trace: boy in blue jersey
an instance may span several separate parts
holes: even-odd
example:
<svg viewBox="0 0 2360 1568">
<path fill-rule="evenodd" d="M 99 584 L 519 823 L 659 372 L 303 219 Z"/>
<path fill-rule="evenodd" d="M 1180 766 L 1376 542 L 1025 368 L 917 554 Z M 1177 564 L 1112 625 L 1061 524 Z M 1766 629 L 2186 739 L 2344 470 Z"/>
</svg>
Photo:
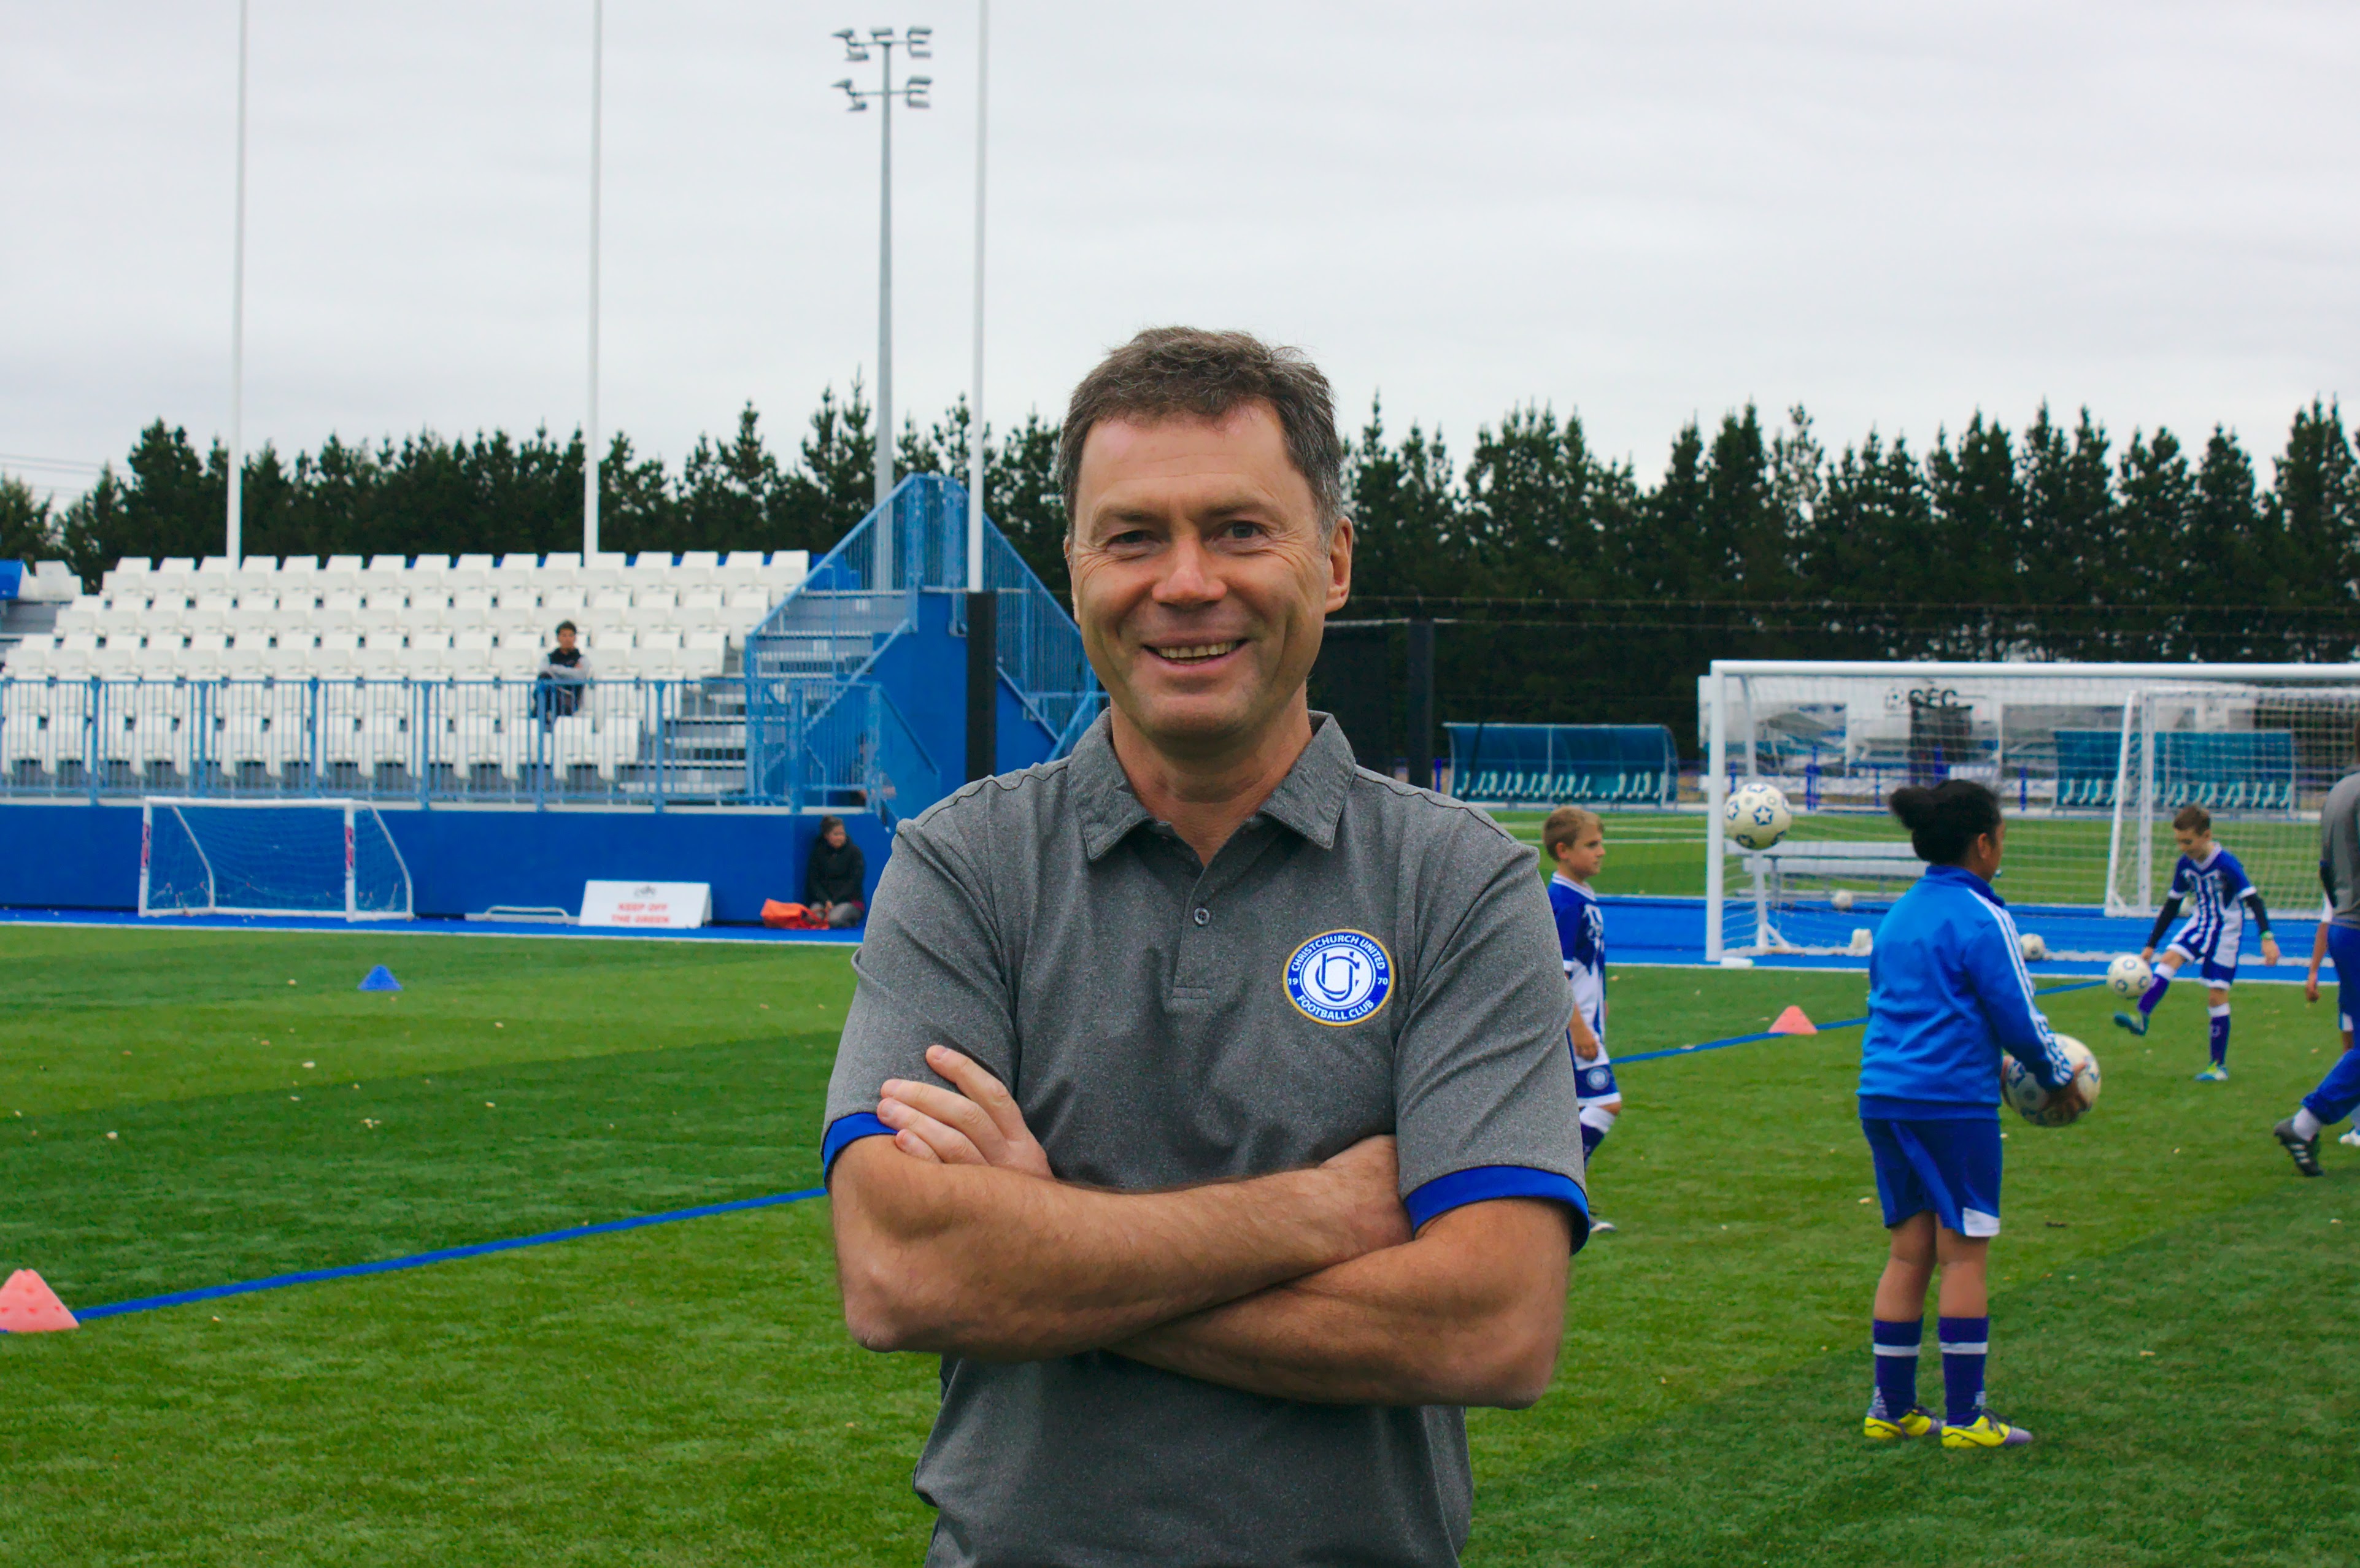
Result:
<svg viewBox="0 0 2360 1568">
<path fill-rule="evenodd" d="M 2275 966 L 2281 959 L 2260 894 L 2234 856 L 2212 839 L 2210 813 L 2201 806 L 2188 805 L 2174 816 L 2174 835 L 2181 852 L 2170 886 L 2140 957 L 2154 962 L 2158 941 L 2187 901 L 2193 901 L 2192 912 L 2167 946 L 2135 1015 L 2116 1012 L 2114 1022 L 2136 1035 L 2146 1036 L 2154 1010 L 2183 964 L 2197 964 L 2207 989 L 2210 1021 L 2210 1063 L 2194 1075 L 2199 1082 L 2225 1082 L 2230 1027 L 2229 988 L 2234 982 L 2244 924 L 2249 916 L 2259 932 L 2265 963 Z"/>
<path fill-rule="evenodd" d="M 1602 907 L 1590 886 L 1604 862 L 1602 819 L 1583 808 L 1568 806 L 1556 809 L 1544 823 L 1543 848 L 1555 866 L 1548 888 L 1565 971 L 1574 996 L 1568 1034 L 1575 1068 L 1581 1138 L 1586 1167 L 1591 1163 L 1623 1107 L 1604 1040 L 1607 1011 Z M 1617 1227 L 1591 1213 L 1590 1235 L 1612 1233 Z"/>
<path fill-rule="evenodd" d="M 1890 801 L 1928 871 L 1891 909 L 1875 935 L 1858 1103 L 1889 1235 L 1889 1253 L 1874 1301 L 1874 1393 L 1863 1427 L 1870 1439 L 1891 1440 L 1939 1432 L 1944 1449 L 1971 1450 L 2027 1444 L 2032 1436 L 1985 1410 L 1983 1372 L 1989 1337 L 1985 1255 L 2000 1227 L 2001 1145 L 1997 1114 L 2003 1051 L 2023 1062 L 2038 1081 L 2076 1108 L 2081 1098 L 2070 1068 L 2037 1005 L 2012 919 L 1989 884 L 2002 859 L 2005 830 L 1996 796 L 1980 784 L 1954 778 L 1933 789 L 1904 788 Z M 1939 1421 L 1918 1404 L 1916 1386 L 1926 1294 L 1939 1262 L 1939 1333 L 1947 1399 Z"/>
</svg>

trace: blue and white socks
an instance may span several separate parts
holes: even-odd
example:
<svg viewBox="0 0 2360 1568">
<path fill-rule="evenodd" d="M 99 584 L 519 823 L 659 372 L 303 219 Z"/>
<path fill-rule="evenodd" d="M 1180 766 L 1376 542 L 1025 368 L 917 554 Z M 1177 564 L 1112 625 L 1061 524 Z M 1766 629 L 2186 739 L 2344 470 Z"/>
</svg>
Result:
<svg viewBox="0 0 2360 1568">
<path fill-rule="evenodd" d="M 1618 1112 L 1601 1105 L 1580 1107 L 1579 1117 L 1585 1165 L 1585 1169 L 1615 1124 Z"/>
<path fill-rule="evenodd" d="M 1946 1399 L 1945 1425 L 1970 1426 L 1983 1414 L 1984 1396 L 1984 1368 L 1988 1346 L 1989 1317 L 1945 1317 L 1939 1318 L 1939 1343 L 1942 1356 Z"/>
<path fill-rule="evenodd" d="M 1922 1319 L 1901 1322 L 1873 1319 L 1873 1344 L 1874 1368 L 1874 1399 L 1870 1414 L 1880 1419 L 1896 1421 L 1918 1405 L 1917 1377 L 1923 1330 Z"/>
<path fill-rule="evenodd" d="M 2152 1015 L 2171 983 L 2172 974 L 2159 967 L 2154 970 L 2149 985 L 2138 1000 L 2137 1008 L 2143 1021 Z"/>
<path fill-rule="evenodd" d="M 2224 1068 L 2229 1041 L 2231 1020 L 2229 1004 L 2223 1003 L 2208 1007 L 2210 1025 L 2209 1045 L 2212 1066 Z"/>
</svg>

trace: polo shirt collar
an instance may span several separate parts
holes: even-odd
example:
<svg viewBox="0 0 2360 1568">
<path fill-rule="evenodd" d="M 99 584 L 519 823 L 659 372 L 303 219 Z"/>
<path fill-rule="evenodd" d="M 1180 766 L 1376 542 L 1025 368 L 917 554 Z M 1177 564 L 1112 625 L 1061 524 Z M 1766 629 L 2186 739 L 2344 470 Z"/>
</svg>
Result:
<svg viewBox="0 0 2360 1568">
<path fill-rule="evenodd" d="M 1348 739 L 1329 714 L 1312 713 L 1313 738 L 1257 813 L 1287 827 L 1322 849 L 1332 849 L 1356 764 Z M 1111 713 L 1102 713 L 1076 744 L 1069 765 L 1076 788 L 1085 855 L 1091 862 L 1100 858 L 1135 827 L 1153 820 L 1131 787 L 1110 742 Z"/>
</svg>

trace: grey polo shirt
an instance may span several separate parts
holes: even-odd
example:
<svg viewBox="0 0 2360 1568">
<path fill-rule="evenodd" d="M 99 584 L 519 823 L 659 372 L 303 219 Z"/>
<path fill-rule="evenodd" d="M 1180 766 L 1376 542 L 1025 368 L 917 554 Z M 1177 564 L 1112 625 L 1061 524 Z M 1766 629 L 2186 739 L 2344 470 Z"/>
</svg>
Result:
<svg viewBox="0 0 2360 1568">
<path fill-rule="evenodd" d="M 829 1089 L 824 1161 L 856 1138 L 887 1132 L 873 1112 L 886 1078 L 932 1078 L 922 1051 L 937 1041 L 966 1051 L 1008 1084 L 1059 1178 L 1128 1191 L 1302 1169 L 1378 1132 L 1397 1135 L 1403 1200 L 1415 1224 L 1468 1203 L 1518 1195 L 1563 1201 L 1587 1233 L 1575 1083 L 1566 1040 L 1569 996 L 1534 855 L 1476 810 L 1357 768 L 1340 727 L 1317 714 L 1314 739 L 1278 789 L 1207 866 L 1131 790 L 1102 718 L 1066 759 L 971 785 L 901 828 L 856 962 L 858 985 Z M 1027 1564 L 1453 1563 L 1469 1530 L 1471 1486 L 1461 1410 L 1309 1404 L 1245 1393 L 1098 1352 L 1013 1365 L 945 1356 L 942 1409 L 914 1475 L 917 1491 L 939 1510 L 930 1564 Z"/>
</svg>

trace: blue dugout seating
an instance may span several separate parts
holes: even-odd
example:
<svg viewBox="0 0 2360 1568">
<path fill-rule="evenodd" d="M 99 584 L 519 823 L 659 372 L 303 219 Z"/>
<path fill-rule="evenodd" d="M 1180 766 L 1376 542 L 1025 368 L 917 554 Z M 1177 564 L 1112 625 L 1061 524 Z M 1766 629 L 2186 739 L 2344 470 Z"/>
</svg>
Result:
<svg viewBox="0 0 2360 1568">
<path fill-rule="evenodd" d="M 2295 789 L 2295 752 L 2290 731 L 2189 732 L 2165 731 L 2158 735 L 2156 782 L 2158 807 L 2169 809 L 2192 804 L 2211 810 L 2283 811 L 2293 809 Z M 2108 808 L 2113 805 L 2122 740 L 2118 730 L 2057 730 L 2059 806 Z"/>
<path fill-rule="evenodd" d="M 1495 724 L 1446 724 L 1451 749 L 1452 793 L 1460 799 L 1524 804 L 1581 803 L 1666 805 L 1677 799 L 1678 758 L 1668 728 L 1659 725 L 1560 725 Z"/>
</svg>

